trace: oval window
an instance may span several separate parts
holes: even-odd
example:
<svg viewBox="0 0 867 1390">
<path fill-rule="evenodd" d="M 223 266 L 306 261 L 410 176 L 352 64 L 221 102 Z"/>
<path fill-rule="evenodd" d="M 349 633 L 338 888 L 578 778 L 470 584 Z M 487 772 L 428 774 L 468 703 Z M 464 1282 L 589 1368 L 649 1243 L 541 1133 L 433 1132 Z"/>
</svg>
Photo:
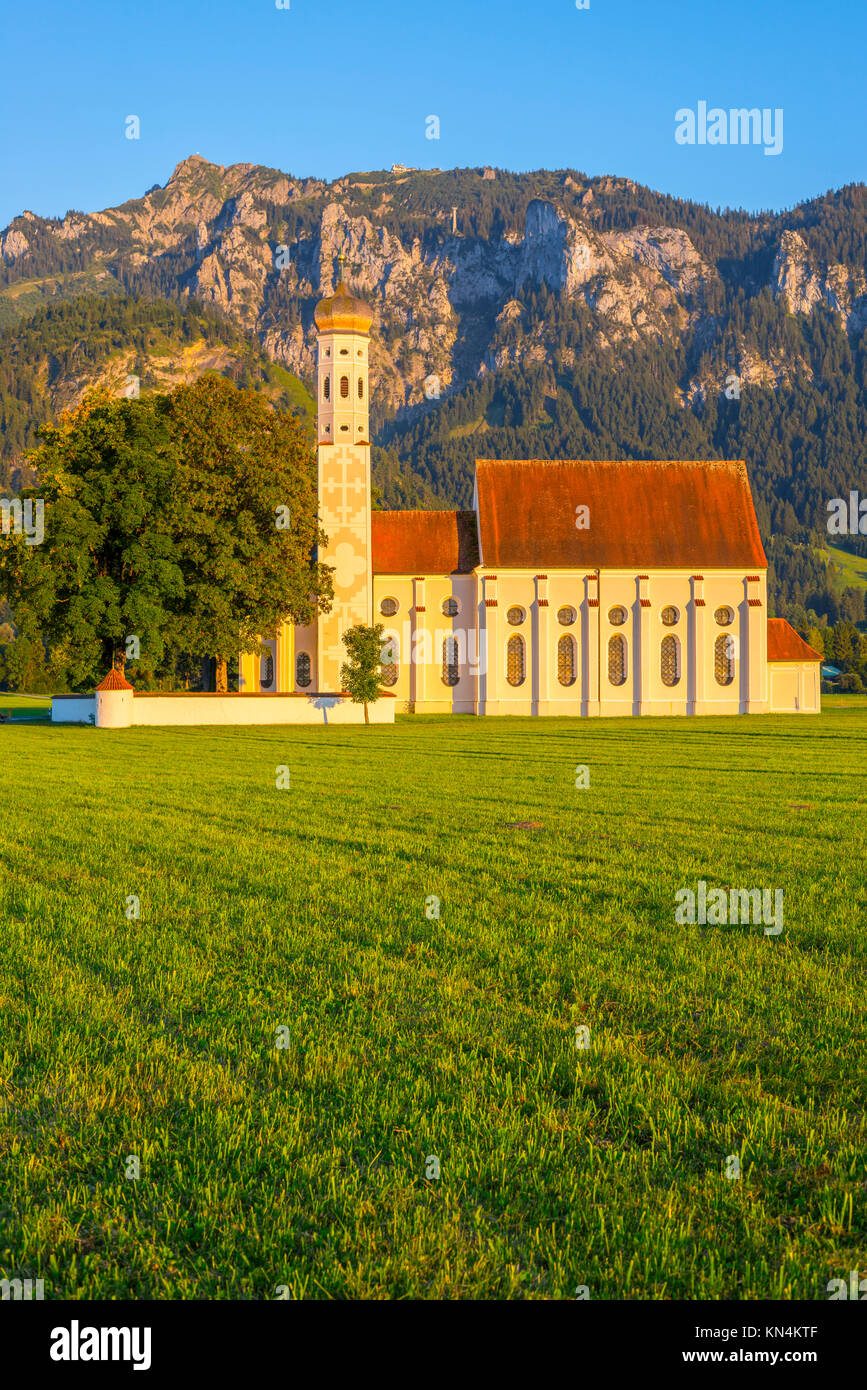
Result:
<svg viewBox="0 0 867 1390">
<path fill-rule="evenodd" d="M 524 609 L 518 606 L 513 606 L 508 609 L 507 614 L 507 621 L 510 625 L 515 626 L 521 625 L 525 619 L 525 613 Z"/>
<path fill-rule="evenodd" d="M 627 620 L 627 611 L 625 607 L 618 605 L 613 607 L 609 610 L 608 617 L 609 623 L 614 626 L 619 626 L 624 624 Z"/>
<path fill-rule="evenodd" d="M 678 609 L 673 606 L 666 606 L 661 613 L 661 618 L 662 624 L 668 627 L 676 625 L 679 619 Z"/>
<path fill-rule="evenodd" d="M 722 606 L 716 609 L 714 616 L 718 625 L 723 626 L 729 626 L 734 620 L 734 612 L 732 608 L 728 606 Z"/>
<path fill-rule="evenodd" d="M 349 397 L 349 378 L 346 376 L 342 376 L 340 380 L 340 394 L 341 398 L 345 399 Z"/>
<path fill-rule="evenodd" d="M 564 626 L 568 626 L 575 623 L 577 616 L 575 608 L 567 605 L 560 608 L 557 615 L 559 623 Z"/>
<path fill-rule="evenodd" d="M 392 597 L 386 597 L 381 601 L 380 608 L 380 612 L 383 616 L 390 617 L 395 615 L 398 611 L 399 605 L 397 600 Z"/>
<path fill-rule="evenodd" d="M 442 611 L 444 616 L 450 617 L 454 617 L 459 614 L 460 608 L 457 598 L 449 597 L 444 600 L 442 604 Z"/>
</svg>

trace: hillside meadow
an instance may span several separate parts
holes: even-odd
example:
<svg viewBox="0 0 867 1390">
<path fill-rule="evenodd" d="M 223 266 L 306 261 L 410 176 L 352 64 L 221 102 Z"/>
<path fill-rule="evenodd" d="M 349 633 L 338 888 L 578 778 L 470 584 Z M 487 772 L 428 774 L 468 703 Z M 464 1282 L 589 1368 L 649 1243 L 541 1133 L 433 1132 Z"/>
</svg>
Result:
<svg viewBox="0 0 867 1390">
<path fill-rule="evenodd" d="M 36 702 L 4 696 L 0 732 L 0 1277 L 43 1277 L 46 1298 L 356 1298 L 827 1299 L 827 1281 L 867 1268 L 864 1098 L 867 700 L 830 698 L 821 717 L 596 721 L 399 717 L 396 726 L 106 731 L 39 724 Z M 783 889 L 785 930 L 676 923 L 675 893 L 702 880 L 715 887 Z"/>
</svg>

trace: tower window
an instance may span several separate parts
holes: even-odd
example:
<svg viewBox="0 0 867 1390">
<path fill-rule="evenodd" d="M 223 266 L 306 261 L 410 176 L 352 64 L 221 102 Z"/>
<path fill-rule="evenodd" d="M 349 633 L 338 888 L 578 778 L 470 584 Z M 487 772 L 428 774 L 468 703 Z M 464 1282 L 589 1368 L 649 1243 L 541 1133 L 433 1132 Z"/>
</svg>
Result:
<svg viewBox="0 0 867 1390">
<path fill-rule="evenodd" d="M 442 679 L 444 684 L 449 687 L 457 686 L 459 679 L 459 660 L 457 639 L 453 636 L 446 636 L 443 642 L 442 657 Z"/>
<path fill-rule="evenodd" d="M 346 348 L 341 348 L 340 351 L 340 355 L 344 356 L 349 355 L 349 350 Z"/>
<path fill-rule="evenodd" d="M 608 646 L 608 678 L 611 685 L 620 686 L 626 682 L 626 643 L 623 635 L 617 634 L 610 638 Z"/>
<path fill-rule="evenodd" d="M 325 401 L 330 401 L 330 377 L 326 375 L 323 382 L 323 397 Z"/>
<path fill-rule="evenodd" d="M 576 675 L 575 642 L 572 635 L 564 634 L 558 641 L 558 680 L 560 685 L 568 687 L 575 683 Z"/>
<path fill-rule="evenodd" d="M 306 688 L 310 686 L 311 682 L 311 659 L 309 653 L 301 652 L 296 656 L 296 684 L 301 688 Z"/>
<path fill-rule="evenodd" d="M 523 638 L 519 635 L 514 635 L 509 640 L 507 646 L 507 680 L 510 686 L 517 687 L 523 684 L 525 677 L 525 650 Z"/>
<path fill-rule="evenodd" d="M 346 376 L 342 376 L 340 380 L 340 394 L 341 398 L 345 399 L 349 397 L 349 378 Z"/>
<path fill-rule="evenodd" d="M 660 668 L 662 683 L 667 687 L 675 687 L 680 681 L 680 645 L 677 638 L 671 634 L 662 639 L 660 654 Z"/>
<path fill-rule="evenodd" d="M 359 376 L 358 381 L 358 398 L 363 400 L 364 396 L 364 387 L 363 378 Z"/>
</svg>

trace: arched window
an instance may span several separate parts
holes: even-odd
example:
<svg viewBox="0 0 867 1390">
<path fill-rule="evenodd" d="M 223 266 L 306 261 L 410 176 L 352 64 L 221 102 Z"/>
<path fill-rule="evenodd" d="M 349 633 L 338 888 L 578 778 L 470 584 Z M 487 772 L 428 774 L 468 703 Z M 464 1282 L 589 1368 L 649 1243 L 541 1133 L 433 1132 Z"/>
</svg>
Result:
<svg viewBox="0 0 867 1390">
<path fill-rule="evenodd" d="M 679 619 L 679 614 L 677 608 L 673 606 L 667 606 L 662 609 L 661 616 L 662 624 L 668 627 L 676 625 Z"/>
<path fill-rule="evenodd" d="M 566 605 L 560 608 L 557 614 L 558 621 L 561 625 L 566 626 L 574 624 L 577 617 L 577 613 L 574 607 Z"/>
<path fill-rule="evenodd" d="M 393 686 L 398 682 L 399 670 L 400 641 L 397 631 L 393 630 L 386 635 L 380 651 L 381 671 L 381 680 L 383 685 L 389 687 Z"/>
<path fill-rule="evenodd" d="M 608 646 L 608 674 L 609 682 L 615 686 L 622 686 L 626 680 L 626 665 L 627 655 L 625 638 L 618 633 L 610 638 Z"/>
<path fill-rule="evenodd" d="M 507 612 L 507 621 L 510 625 L 515 626 L 521 625 L 525 619 L 525 612 L 523 608 L 519 606 L 511 606 Z"/>
<path fill-rule="evenodd" d="M 265 656 L 261 658 L 260 673 L 260 684 L 263 690 L 272 688 L 274 681 L 274 659 L 273 652 L 269 650 Z"/>
<path fill-rule="evenodd" d="M 449 635 L 444 638 L 442 653 L 442 680 L 445 685 L 450 687 L 457 686 L 459 679 L 459 667 L 458 644 L 456 637 Z"/>
<path fill-rule="evenodd" d="M 714 665 L 715 679 L 720 686 L 729 686 L 734 679 L 735 671 L 735 645 L 734 640 L 730 634 L 721 634 L 716 638 L 714 656 Z"/>
<path fill-rule="evenodd" d="M 619 626 L 624 624 L 627 619 L 627 609 L 621 605 L 613 606 L 609 611 L 608 616 L 609 623 L 614 626 Z"/>
<path fill-rule="evenodd" d="M 330 376 L 326 375 L 323 381 L 323 397 L 325 401 L 330 401 Z"/>
<path fill-rule="evenodd" d="M 460 608 L 458 600 L 452 596 L 444 600 L 442 604 L 442 611 L 445 617 L 454 617 L 459 614 Z"/>
<path fill-rule="evenodd" d="M 399 606 L 397 600 L 392 597 L 386 597 L 381 601 L 380 608 L 380 612 L 383 616 L 390 617 L 396 614 Z"/>
<path fill-rule="evenodd" d="M 558 641 L 558 679 L 561 686 L 568 686 L 574 684 L 576 677 L 576 660 L 574 639 L 571 635 L 565 634 Z"/>
<path fill-rule="evenodd" d="M 660 666 L 662 683 L 667 687 L 673 687 L 677 685 L 680 679 L 680 645 L 678 639 L 671 634 L 662 639 L 660 654 Z"/>
<path fill-rule="evenodd" d="M 358 380 L 358 397 L 360 400 L 364 398 L 364 389 L 363 378 L 359 377 Z"/>
<path fill-rule="evenodd" d="M 349 378 L 346 376 L 342 376 L 340 380 L 340 394 L 341 398 L 345 399 L 349 397 Z"/>
<path fill-rule="evenodd" d="M 525 675 L 525 651 L 523 638 L 519 635 L 513 635 L 509 640 L 507 646 L 507 681 L 511 686 L 516 687 L 524 683 Z"/>
<path fill-rule="evenodd" d="M 311 680 L 311 659 L 309 654 L 304 652 L 299 652 L 296 658 L 296 684 L 301 688 L 306 688 L 310 686 Z"/>
</svg>

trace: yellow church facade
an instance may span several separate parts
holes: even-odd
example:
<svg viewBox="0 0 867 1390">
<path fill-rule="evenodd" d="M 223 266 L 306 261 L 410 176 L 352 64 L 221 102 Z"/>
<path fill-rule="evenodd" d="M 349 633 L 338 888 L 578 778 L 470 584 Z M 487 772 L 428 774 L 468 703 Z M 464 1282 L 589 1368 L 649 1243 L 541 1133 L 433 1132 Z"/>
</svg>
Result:
<svg viewBox="0 0 867 1390">
<path fill-rule="evenodd" d="M 369 339 L 373 313 L 341 283 L 317 308 L 317 447 L 320 520 L 328 541 L 321 558 L 334 569 L 333 609 L 308 627 L 285 626 L 264 655 L 241 655 L 239 688 L 246 693 L 339 693 L 343 632 L 355 623 L 384 624 L 383 687 L 400 711 L 486 715 L 708 715 L 819 711 L 819 657 L 783 620 L 768 620 L 767 568 L 744 463 L 723 461 L 477 461 L 473 507 L 464 511 L 373 511 L 370 502 Z"/>
</svg>

